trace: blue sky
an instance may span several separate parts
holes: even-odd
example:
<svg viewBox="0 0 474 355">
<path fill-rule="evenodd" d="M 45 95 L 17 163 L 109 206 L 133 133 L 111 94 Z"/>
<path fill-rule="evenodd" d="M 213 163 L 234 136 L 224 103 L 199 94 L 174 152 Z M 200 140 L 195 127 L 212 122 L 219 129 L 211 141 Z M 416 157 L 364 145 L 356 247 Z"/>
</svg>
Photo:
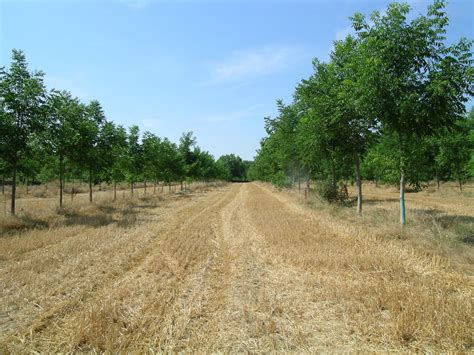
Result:
<svg viewBox="0 0 474 355">
<path fill-rule="evenodd" d="M 390 1 L 362 0 L 285 0 L 176 0 L 128 0 L 68 1 L 0 0 L 0 66 L 9 66 L 12 48 L 24 50 L 31 68 L 44 70 L 48 88 L 67 89 L 84 101 L 97 99 L 102 103 L 108 119 L 127 127 L 136 123 L 142 128 L 177 141 L 183 131 L 194 131 L 201 147 L 216 156 L 232 152 L 252 160 L 261 138 L 265 135 L 263 117 L 276 115 L 275 99 L 280 98 L 290 102 L 295 84 L 312 73 L 311 58 L 327 59 L 334 40 L 342 38 L 350 31 L 349 17 L 357 11 L 368 13 L 374 10 L 383 10 Z M 451 22 L 447 39 L 453 41 L 462 36 L 474 39 L 474 0 L 452 0 L 447 7 Z M 412 0 L 413 14 L 424 12 L 429 1 Z"/>
</svg>

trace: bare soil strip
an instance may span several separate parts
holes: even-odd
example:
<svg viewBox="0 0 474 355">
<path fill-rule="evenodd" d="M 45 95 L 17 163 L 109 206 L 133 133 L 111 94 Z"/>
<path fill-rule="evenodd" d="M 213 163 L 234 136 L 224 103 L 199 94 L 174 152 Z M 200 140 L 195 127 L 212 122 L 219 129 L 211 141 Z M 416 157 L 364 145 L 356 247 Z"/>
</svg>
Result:
<svg viewBox="0 0 474 355">
<path fill-rule="evenodd" d="M 373 236 L 370 231 L 301 206 L 288 196 L 261 185 L 252 183 L 231 185 L 187 198 L 164 202 L 146 211 L 143 220 L 129 228 L 112 223 L 101 227 L 75 226 L 40 231 L 37 241 L 13 243 L 11 238 L 0 239 L 0 301 L 0 348 L 10 352 L 41 351 L 166 351 L 231 351 L 428 350 L 472 350 L 472 308 L 474 284 L 472 278 L 451 268 L 441 257 L 428 256 L 389 240 Z M 30 238 L 34 236 L 26 233 L 21 238 Z"/>
</svg>

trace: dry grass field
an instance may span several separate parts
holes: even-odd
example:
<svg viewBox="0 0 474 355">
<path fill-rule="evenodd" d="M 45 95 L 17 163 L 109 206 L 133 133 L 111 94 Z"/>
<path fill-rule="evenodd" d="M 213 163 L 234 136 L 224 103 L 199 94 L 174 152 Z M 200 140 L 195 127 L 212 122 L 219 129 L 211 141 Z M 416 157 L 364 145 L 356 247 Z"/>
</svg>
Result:
<svg viewBox="0 0 474 355">
<path fill-rule="evenodd" d="M 110 192 L 97 193 L 94 204 L 88 205 L 86 194 L 76 196 L 73 203 L 66 199 L 66 208 L 57 214 L 55 197 L 23 197 L 18 200 L 19 218 L 2 217 L 0 221 L 0 352 L 168 352 L 191 351 L 211 352 L 324 351 L 473 351 L 474 232 L 474 196 L 467 190 L 461 195 L 453 188 L 443 187 L 441 191 L 432 190 L 407 196 L 408 224 L 405 228 L 398 227 L 397 190 L 364 185 L 366 200 L 363 217 L 356 216 L 354 209 L 330 206 L 311 198 L 307 200 L 295 190 L 279 191 L 268 185 L 249 183 L 196 188 L 188 193 L 141 194 L 133 199 L 120 195 L 117 202 L 112 201 Z"/>
</svg>

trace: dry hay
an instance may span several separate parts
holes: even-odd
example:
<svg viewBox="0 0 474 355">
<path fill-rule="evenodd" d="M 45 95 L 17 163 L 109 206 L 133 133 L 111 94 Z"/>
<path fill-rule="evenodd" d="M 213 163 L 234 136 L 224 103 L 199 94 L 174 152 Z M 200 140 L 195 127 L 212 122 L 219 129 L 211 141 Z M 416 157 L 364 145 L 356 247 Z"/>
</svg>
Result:
<svg viewBox="0 0 474 355">
<path fill-rule="evenodd" d="M 129 351 L 146 352 L 211 351 L 443 351 L 472 350 L 472 311 L 473 271 L 470 246 L 441 248 L 442 243 L 418 242 L 413 239 L 430 240 L 430 233 L 421 219 L 408 228 L 400 229 L 392 215 L 390 200 L 382 215 L 373 204 L 368 207 L 364 218 L 355 217 L 353 211 L 321 205 L 307 207 L 295 191 L 278 192 L 266 185 L 252 183 L 221 186 L 194 186 L 192 193 L 149 196 L 112 202 L 110 192 L 99 195 L 92 207 L 87 204 L 87 196 L 78 195 L 77 202 L 58 214 L 54 207 L 47 207 L 48 199 L 36 202 L 44 207 L 28 217 L 47 223 L 18 229 L 11 227 L 0 240 L 0 301 L 0 349 L 10 352 Z M 459 207 L 446 207 L 446 213 L 471 215 L 458 198 Z M 418 205 L 429 204 L 430 196 L 422 197 Z"/>
</svg>

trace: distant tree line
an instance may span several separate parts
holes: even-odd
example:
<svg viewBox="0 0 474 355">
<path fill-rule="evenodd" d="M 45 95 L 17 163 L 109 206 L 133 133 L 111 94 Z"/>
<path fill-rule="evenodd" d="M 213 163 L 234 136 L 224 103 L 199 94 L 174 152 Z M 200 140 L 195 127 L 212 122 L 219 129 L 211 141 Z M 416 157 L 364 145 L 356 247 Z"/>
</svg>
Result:
<svg viewBox="0 0 474 355">
<path fill-rule="evenodd" d="M 262 140 L 260 150 L 249 172 L 250 178 L 274 182 L 278 185 L 288 184 L 303 177 L 317 181 L 317 189 L 327 200 L 336 200 L 341 197 L 341 182 L 355 181 L 358 188 L 357 212 L 362 214 L 362 180 L 400 184 L 400 222 L 405 225 L 405 189 L 407 185 L 417 188 L 430 181 L 457 180 L 461 189 L 467 179 L 474 177 L 474 110 L 466 114 L 465 105 L 473 94 L 474 73 L 471 49 L 472 41 L 463 38 L 457 43 L 447 45 L 445 35 L 449 20 L 446 14 L 444 1 L 435 1 L 428 9 L 426 14 L 411 19 L 409 4 L 391 3 L 385 13 L 375 12 L 368 18 L 357 12 L 351 19 L 355 34 L 335 42 L 328 63 L 313 60 L 314 73 L 295 88 L 293 103 L 286 105 L 278 99 L 278 117 L 264 119 L 267 137 Z"/>
<path fill-rule="evenodd" d="M 245 180 L 248 164 L 239 157 L 232 155 L 223 156 L 216 161 L 212 155 L 200 149 L 192 132 L 183 133 L 178 144 L 149 132 L 140 133 L 139 127 L 135 125 L 127 129 L 108 120 L 99 102 L 94 100 L 87 104 L 83 103 L 69 92 L 54 90 L 48 91 L 43 83 L 44 73 L 40 71 L 30 72 L 24 53 L 18 50 L 13 50 L 11 68 L 0 68 L 0 176 L 2 180 L 2 193 L 5 193 L 5 185 L 6 179 L 11 185 L 11 213 L 15 214 L 16 189 L 18 180 L 40 182 L 59 181 L 59 206 L 63 207 L 63 193 L 66 179 L 72 180 L 85 181 L 89 184 L 89 201 L 93 201 L 93 185 L 104 183 L 113 184 L 115 200 L 118 183 L 127 182 L 133 195 L 135 183 L 139 182 L 143 184 L 146 192 L 147 186 L 153 185 L 154 192 L 158 183 L 169 184 L 180 181 L 183 190 L 183 183 L 193 181 L 228 180 Z"/>
</svg>

